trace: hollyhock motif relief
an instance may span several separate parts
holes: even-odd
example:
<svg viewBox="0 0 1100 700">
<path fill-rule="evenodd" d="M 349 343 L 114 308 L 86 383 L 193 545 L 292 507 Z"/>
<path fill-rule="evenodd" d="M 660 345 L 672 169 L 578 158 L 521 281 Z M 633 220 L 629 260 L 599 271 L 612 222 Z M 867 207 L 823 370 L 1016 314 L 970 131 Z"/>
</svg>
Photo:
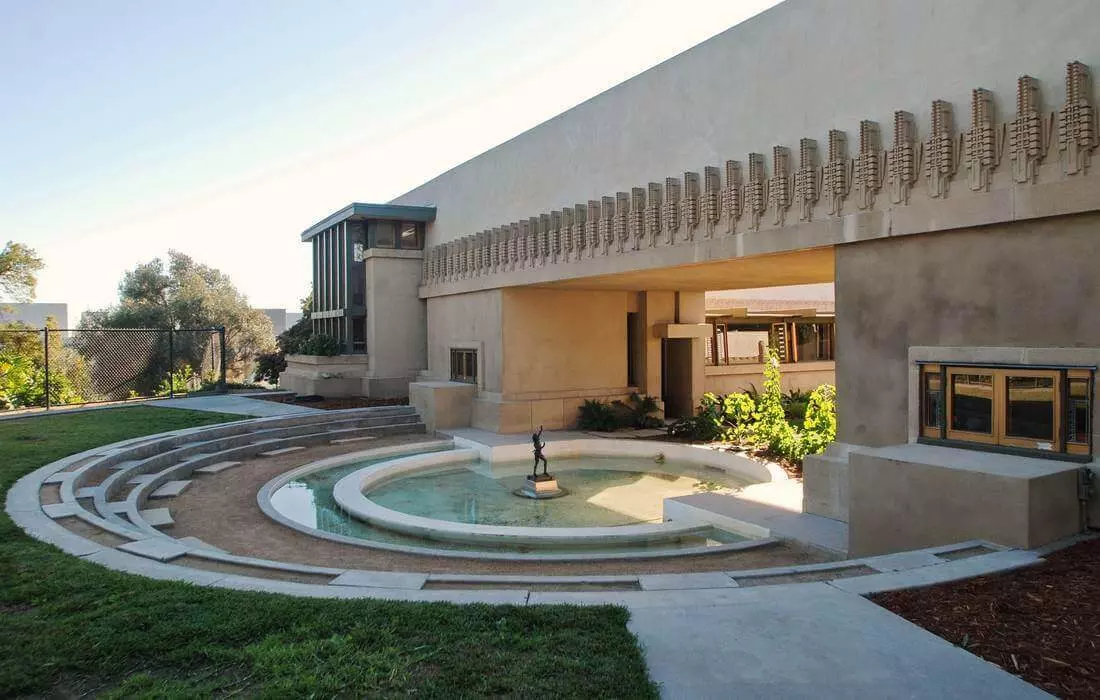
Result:
<svg viewBox="0 0 1100 700">
<path fill-rule="evenodd" d="M 812 221 L 813 209 L 820 195 L 822 175 L 818 160 L 818 150 L 816 140 L 804 138 L 799 141 L 799 169 L 795 172 L 794 185 L 794 198 L 798 205 L 800 221 Z"/>
<path fill-rule="evenodd" d="M 704 167 L 703 188 L 700 204 L 701 215 L 704 226 L 704 234 L 705 238 L 713 237 L 715 227 L 720 218 L 721 179 L 719 168 L 712 166 Z"/>
<path fill-rule="evenodd" d="M 662 212 L 663 192 L 661 184 L 656 182 L 650 182 L 648 186 L 648 199 L 645 209 L 645 218 L 646 232 L 649 238 L 649 244 L 651 248 L 656 248 L 658 244 L 658 238 L 662 229 Z"/>
<path fill-rule="evenodd" d="M 763 154 L 757 153 L 750 153 L 748 157 L 748 175 L 742 196 L 744 209 L 749 218 L 749 229 L 753 231 L 759 231 L 761 217 L 766 209 L 768 200 L 767 193 L 767 184 L 765 170 L 765 158 Z"/>
<path fill-rule="evenodd" d="M 675 245 L 675 236 L 680 226 L 681 214 L 680 202 L 681 194 L 681 187 L 679 179 L 670 177 L 665 180 L 665 196 L 663 206 L 663 217 L 662 224 L 665 234 L 665 241 L 667 245 Z"/>
<path fill-rule="evenodd" d="M 989 191 L 992 182 L 993 172 L 1000 163 L 1004 139 L 1005 125 L 998 126 L 995 119 L 993 96 L 991 92 L 981 88 L 972 90 L 970 121 L 970 125 L 963 137 L 963 156 L 967 171 L 967 183 L 970 191 Z"/>
<path fill-rule="evenodd" d="M 1063 173 L 1069 175 L 1086 172 L 1089 166 L 1092 152 L 1097 147 L 1097 118 L 1092 102 L 1091 82 L 1088 67 L 1079 61 L 1067 64 L 1065 82 L 1066 101 L 1058 113 L 1058 141 Z"/>
<path fill-rule="evenodd" d="M 957 137 L 954 132 L 953 110 L 950 104 L 942 100 L 932 102 L 930 134 L 924 143 L 924 173 L 929 196 L 933 198 L 944 198 L 948 195 L 951 181 L 957 171 L 958 157 L 961 150 L 961 136 Z"/>
<path fill-rule="evenodd" d="M 744 185 L 741 162 L 734 160 L 727 160 L 725 164 L 726 176 L 726 186 L 723 192 L 723 205 L 727 218 L 727 235 L 732 235 L 736 229 L 736 224 L 742 213 L 742 197 Z"/>
<path fill-rule="evenodd" d="M 885 155 L 882 151 L 879 124 L 870 120 L 863 120 L 860 124 L 859 149 L 854 166 L 854 185 L 857 207 L 863 211 L 874 207 L 876 195 L 881 190 L 885 166 Z"/>
</svg>

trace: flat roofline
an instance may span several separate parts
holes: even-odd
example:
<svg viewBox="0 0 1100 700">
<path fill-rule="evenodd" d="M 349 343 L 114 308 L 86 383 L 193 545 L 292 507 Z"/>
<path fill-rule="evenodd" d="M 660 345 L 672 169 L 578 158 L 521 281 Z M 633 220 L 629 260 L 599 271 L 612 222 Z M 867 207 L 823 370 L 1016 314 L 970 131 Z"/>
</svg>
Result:
<svg viewBox="0 0 1100 700">
<path fill-rule="evenodd" d="M 375 219 L 389 219 L 419 222 L 429 222 L 434 221 L 436 213 L 436 207 L 365 203 L 351 203 L 305 230 L 301 235 L 301 241 L 307 241 L 322 232 L 344 221 L 352 218 Z"/>
</svg>

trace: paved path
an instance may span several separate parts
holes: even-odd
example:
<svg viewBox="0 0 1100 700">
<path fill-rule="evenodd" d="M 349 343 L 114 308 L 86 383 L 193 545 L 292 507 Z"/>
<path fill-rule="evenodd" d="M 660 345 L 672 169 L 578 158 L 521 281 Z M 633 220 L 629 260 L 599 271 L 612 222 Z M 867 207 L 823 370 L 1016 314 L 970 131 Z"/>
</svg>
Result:
<svg viewBox="0 0 1100 700">
<path fill-rule="evenodd" d="M 228 394 L 152 401 L 148 405 L 159 407 L 177 408 L 201 411 L 226 413 L 257 417 L 279 416 L 321 412 L 322 410 L 299 405 L 280 403 L 249 398 L 245 396 Z"/>
<path fill-rule="evenodd" d="M 999 698 L 1050 698 L 1043 691 L 862 598 L 824 583 L 808 583 L 714 591 L 697 591 L 690 605 L 631 606 L 630 628 L 641 641 L 652 680 L 661 684 L 662 697 L 671 699 L 748 698 Z"/>
</svg>

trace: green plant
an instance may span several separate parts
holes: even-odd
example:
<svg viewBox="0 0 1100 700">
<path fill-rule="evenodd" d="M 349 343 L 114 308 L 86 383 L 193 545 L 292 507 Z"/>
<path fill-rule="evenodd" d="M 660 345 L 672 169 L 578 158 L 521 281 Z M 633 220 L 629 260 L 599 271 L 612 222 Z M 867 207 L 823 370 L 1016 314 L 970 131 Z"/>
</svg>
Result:
<svg viewBox="0 0 1100 700">
<path fill-rule="evenodd" d="M 578 422 L 578 427 L 583 430 L 589 430 L 601 432 L 612 432 L 619 427 L 619 421 L 612 406 L 598 400 L 588 399 L 579 407 Z"/>
<path fill-rule="evenodd" d="M 184 365 L 178 370 L 170 373 L 169 377 L 161 381 L 156 393 L 157 396 L 167 396 L 173 394 L 185 394 L 189 392 L 191 385 L 195 378 L 194 373 L 190 365 Z"/>
<path fill-rule="evenodd" d="M 773 348 L 768 350 L 764 368 L 764 385 L 757 401 L 754 416 L 755 424 L 753 434 L 756 442 L 764 446 L 770 451 L 782 454 L 785 446 L 789 451 L 792 441 L 796 440 L 795 431 L 787 420 L 782 398 L 778 352 Z"/>
<path fill-rule="evenodd" d="M 836 438 L 837 420 L 836 390 L 834 386 L 826 384 L 819 387 L 810 393 L 802 434 L 804 451 L 803 456 L 807 454 L 819 454 Z"/>
<path fill-rule="evenodd" d="M 654 415 L 658 410 L 658 400 L 654 397 L 647 395 L 643 396 L 633 391 L 625 404 L 629 411 L 630 425 L 636 428 L 661 428 L 665 426 L 662 419 Z"/>
<path fill-rule="evenodd" d="M 789 422 L 796 424 L 803 421 L 810 398 L 810 393 L 799 389 L 792 389 L 782 395 L 782 402 L 786 416 Z"/>
<path fill-rule="evenodd" d="M 331 336 L 320 334 L 316 334 L 311 336 L 300 345 L 299 354 L 323 356 L 332 356 L 339 355 L 342 349 L 340 342 Z"/>
</svg>

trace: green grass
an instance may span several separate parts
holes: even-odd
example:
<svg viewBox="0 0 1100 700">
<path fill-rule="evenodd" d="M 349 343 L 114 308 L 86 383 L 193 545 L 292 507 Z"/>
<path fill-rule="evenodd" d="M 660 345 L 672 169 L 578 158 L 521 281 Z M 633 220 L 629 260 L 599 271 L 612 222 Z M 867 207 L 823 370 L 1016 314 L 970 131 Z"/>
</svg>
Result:
<svg viewBox="0 0 1100 700">
<path fill-rule="evenodd" d="M 236 592 L 147 579 L 106 570 L 27 537 L 5 514 L 0 515 L 0 696 L 98 694 L 107 697 L 200 697 L 236 695 L 270 697 L 472 697 L 657 697 L 634 639 L 626 628 L 627 611 L 613 607 L 528 607 L 302 599 L 272 594 Z M 148 407 L 123 408 L 0 422 L 0 497 L 22 475 L 63 456 L 127 438 L 238 418 L 233 416 Z"/>
</svg>

